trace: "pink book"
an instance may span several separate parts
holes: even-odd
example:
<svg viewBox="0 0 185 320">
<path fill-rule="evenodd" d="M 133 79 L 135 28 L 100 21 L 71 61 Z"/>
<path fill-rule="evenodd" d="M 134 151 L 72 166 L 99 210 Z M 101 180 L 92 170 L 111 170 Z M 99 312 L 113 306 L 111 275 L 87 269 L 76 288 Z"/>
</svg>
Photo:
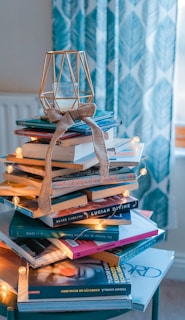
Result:
<svg viewBox="0 0 185 320">
<path fill-rule="evenodd" d="M 148 218 L 138 213 L 131 209 L 131 219 L 132 223 L 129 225 L 119 225 L 119 240 L 111 242 L 104 242 L 87 240 L 76 240 L 50 239 L 57 247 L 63 250 L 70 259 L 75 259 L 96 253 L 97 252 L 106 250 L 128 244 L 150 237 L 158 234 L 158 228 L 156 224 Z"/>
</svg>

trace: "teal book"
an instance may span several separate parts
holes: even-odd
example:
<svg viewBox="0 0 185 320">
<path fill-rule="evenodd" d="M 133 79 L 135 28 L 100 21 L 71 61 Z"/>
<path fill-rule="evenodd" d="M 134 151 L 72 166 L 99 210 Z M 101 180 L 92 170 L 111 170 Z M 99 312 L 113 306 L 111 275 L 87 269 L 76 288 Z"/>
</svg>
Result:
<svg viewBox="0 0 185 320">
<path fill-rule="evenodd" d="M 141 311 L 145 311 L 154 294 L 169 270 L 173 263 L 174 259 L 174 251 L 154 248 L 149 248 L 131 259 L 126 263 L 124 265 L 131 278 L 132 286 L 132 290 L 133 308 Z"/>
<path fill-rule="evenodd" d="M 91 256 L 98 259 L 101 258 L 102 261 L 105 261 L 112 264 L 113 265 L 117 266 L 121 264 L 126 262 L 138 254 L 153 246 L 161 241 L 165 240 L 166 232 L 165 230 L 158 228 L 158 234 L 154 236 L 147 238 L 143 240 L 137 241 L 133 243 L 115 248 L 105 251 L 101 252 L 97 252 Z"/>
<path fill-rule="evenodd" d="M 79 239 L 103 241 L 111 241 L 119 239 L 119 230 L 118 225 L 106 226 L 99 228 L 98 224 L 96 225 L 90 225 L 70 224 L 54 228 L 47 225 L 39 219 L 34 219 L 24 215 L 16 210 L 15 212 L 9 226 L 9 236 L 12 238 L 49 238 L 72 239 Z"/>
</svg>

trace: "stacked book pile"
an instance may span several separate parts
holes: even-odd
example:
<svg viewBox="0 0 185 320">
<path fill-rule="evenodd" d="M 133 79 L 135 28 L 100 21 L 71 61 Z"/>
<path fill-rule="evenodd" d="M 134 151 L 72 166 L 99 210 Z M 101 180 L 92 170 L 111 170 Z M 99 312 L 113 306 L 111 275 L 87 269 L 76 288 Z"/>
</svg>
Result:
<svg viewBox="0 0 185 320">
<path fill-rule="evenodd" d="M 12 209 L 5 213 L 1 209 L 0 218 L 0 240 L 7 245 L 3 250 L 13 250 L 11 254 L 21 257 L 16 265 L 19 270 L 18 297 L 18 309 L 26 311 L 75 311 L 132 308 L 132 285 L 130 276 L 125 267 L 124 263 L 157 242 L 164 239 L 166 233 L 150 220 L 152 212 L 138 210 L 138 199 L 132 196 L 132 191 L 138 189 L 138 178 L 136 174 L 136 169 L 142 159 L 144 144 L 133 139 L 115 138 L 114 130 L 121 122 L 114 119 L 111 113 L 97 110 L 93 120 L 102 128 L 110 164 L 109 175 L 102 180 L 99 174 L 99 163 L 94 151 L 92 134 L 88 126 L 81 121 L 77 121 L 56 143 L 52 156 L 51 212 L 45 213 L 39 209 L 38 200 L 45 172 L 45 160 L 49 143 L 57 126 L 40 118 L 17 120 L 16 125 L 22 128 L 15 129 L 15 134 L 25 141 L 13 153 L 0 158 L 5 169 L 0 187 L 0 201 Z"/>
</svg>

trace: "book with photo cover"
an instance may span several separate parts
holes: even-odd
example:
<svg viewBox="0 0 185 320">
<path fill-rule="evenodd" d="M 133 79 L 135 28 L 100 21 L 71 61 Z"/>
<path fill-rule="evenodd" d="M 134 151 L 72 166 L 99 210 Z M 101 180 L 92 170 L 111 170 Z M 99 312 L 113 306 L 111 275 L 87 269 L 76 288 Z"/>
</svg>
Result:
<svg viewBox="0 0 185 320">
<path fill-rule="evenodd" d="M 90 240 L 89 241 L 81 240 L 59 239 L 61 240 L 55 239 L 50 239 L 52 243 L 54 243 L 59 248 L 65 251 L 67 255 L 71 260 L 76 259 L 102 251 L 118 247 L 125 245 L 154 236 L 158 234 L 158 227 L 154 222 L 147 218 L 137 212 L 131 210 L 131 217 L 132 223 L 129 225 L 119 225 L 120 232 L 119 235 L 119 240 L 110 242 L 101 242 Z"/>
<path fill-rule="evenodd" d="M 19 286 L 28 286 L 28 298 L 33 301 L 39 299 L 55 299 L 72 298 L 105 296 L 114 295 L 116 296 L 121 295 L 127 295 L 131 293 L 131 284 L 130 277 L 123 265 L 116 267 L 112 266 L 107 263 L 97 259 L 88 257 L 73 261 L 72 262 L 69 258 L 40 268 L 34 269 L 30 267 L 26 270 L 26 274 L 22 276 L 19 273 Z"/>
<path fill-rule="evenodd" d="M 69 224 L 65 226 L 58 227 L 52 228 L 47 225 L 39 219 L 33 219 L 17 211 L 15 212 L 9 226 L 9 236 L 12 238 L 47 238 L 80 239 L 88 240 L 105 241 L 110 241 L 117 240 L 119 236 L 119 229 L 117 225 L 108 226 L 102 225 L 102 228 L 98 225 L 91 225 Z"/>
<path fill-rule="evenodd" d="M 33 268 L 37 268 L 54 262 L 62 260 L 66 258 L 65 254 L 59 249 L 55 246 L 47 239 L 42 239 L 34 238 L 36 239 L 24 238 L 19 238 L 11 239 L 9 235 L 9 225 L 12 219 L 14 214 L 14 210 L 6 211 L 7 212 L 1 211 L 0 214 L 0 223 L 1 227 L 0 234 L 0 240 L 6 244 L 9 247 L 18 255 L 28 262 Z"/>
</svg>

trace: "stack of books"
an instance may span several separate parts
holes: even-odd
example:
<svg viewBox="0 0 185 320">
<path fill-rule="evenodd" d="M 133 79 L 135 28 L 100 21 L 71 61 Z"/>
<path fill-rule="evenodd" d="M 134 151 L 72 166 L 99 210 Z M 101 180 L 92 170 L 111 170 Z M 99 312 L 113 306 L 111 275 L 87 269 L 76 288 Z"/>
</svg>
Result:
<svg viewBox="0 0 185 320">
<path fill-rule="evenodd" d="M 0 212 L 0 240 L 10 249 L 28 263 L 19 268 L 19 282 L 18 287 L 12 286 L 18 290 L 18 309 L 26 311 L 71 311 L 124 308 L 128 309 L 132 307 L 132 284 L 124 263 L 147 248 L 164 239 L 165 235 L 150 218 L 152 212 L 138 210 L 138 200 L 130 194 L 138 188 L 138 179 L 135 168 L 141 163 L 144 148 L 144 144 L 128 138 L 114 138 L 114 128 L 120 124 L 111 113 L 97 110 L 95 116 L 94 121 L 102 128 L 110 164 L 109 176 L 102 179 L 99 175 L 99 163 L 94 151 L 92 134 L 88 126 L 81 121 L 77 121 L 57 142 L 52 157 L 51 213 L 46 213 L 39 209 L 38 200 L 45 172 L 45 159 L 48 146 L 57 125 L 40 118 L 17 120 L 16 125 L 25 127 L 15 130 L 15 134 L 27 139 L 13 153 L 0 158 L 5 168 L 3 175 L 3 181 L 0 185 L 0 201 L 10 207 L 9 212 Z"/>
</svg>

